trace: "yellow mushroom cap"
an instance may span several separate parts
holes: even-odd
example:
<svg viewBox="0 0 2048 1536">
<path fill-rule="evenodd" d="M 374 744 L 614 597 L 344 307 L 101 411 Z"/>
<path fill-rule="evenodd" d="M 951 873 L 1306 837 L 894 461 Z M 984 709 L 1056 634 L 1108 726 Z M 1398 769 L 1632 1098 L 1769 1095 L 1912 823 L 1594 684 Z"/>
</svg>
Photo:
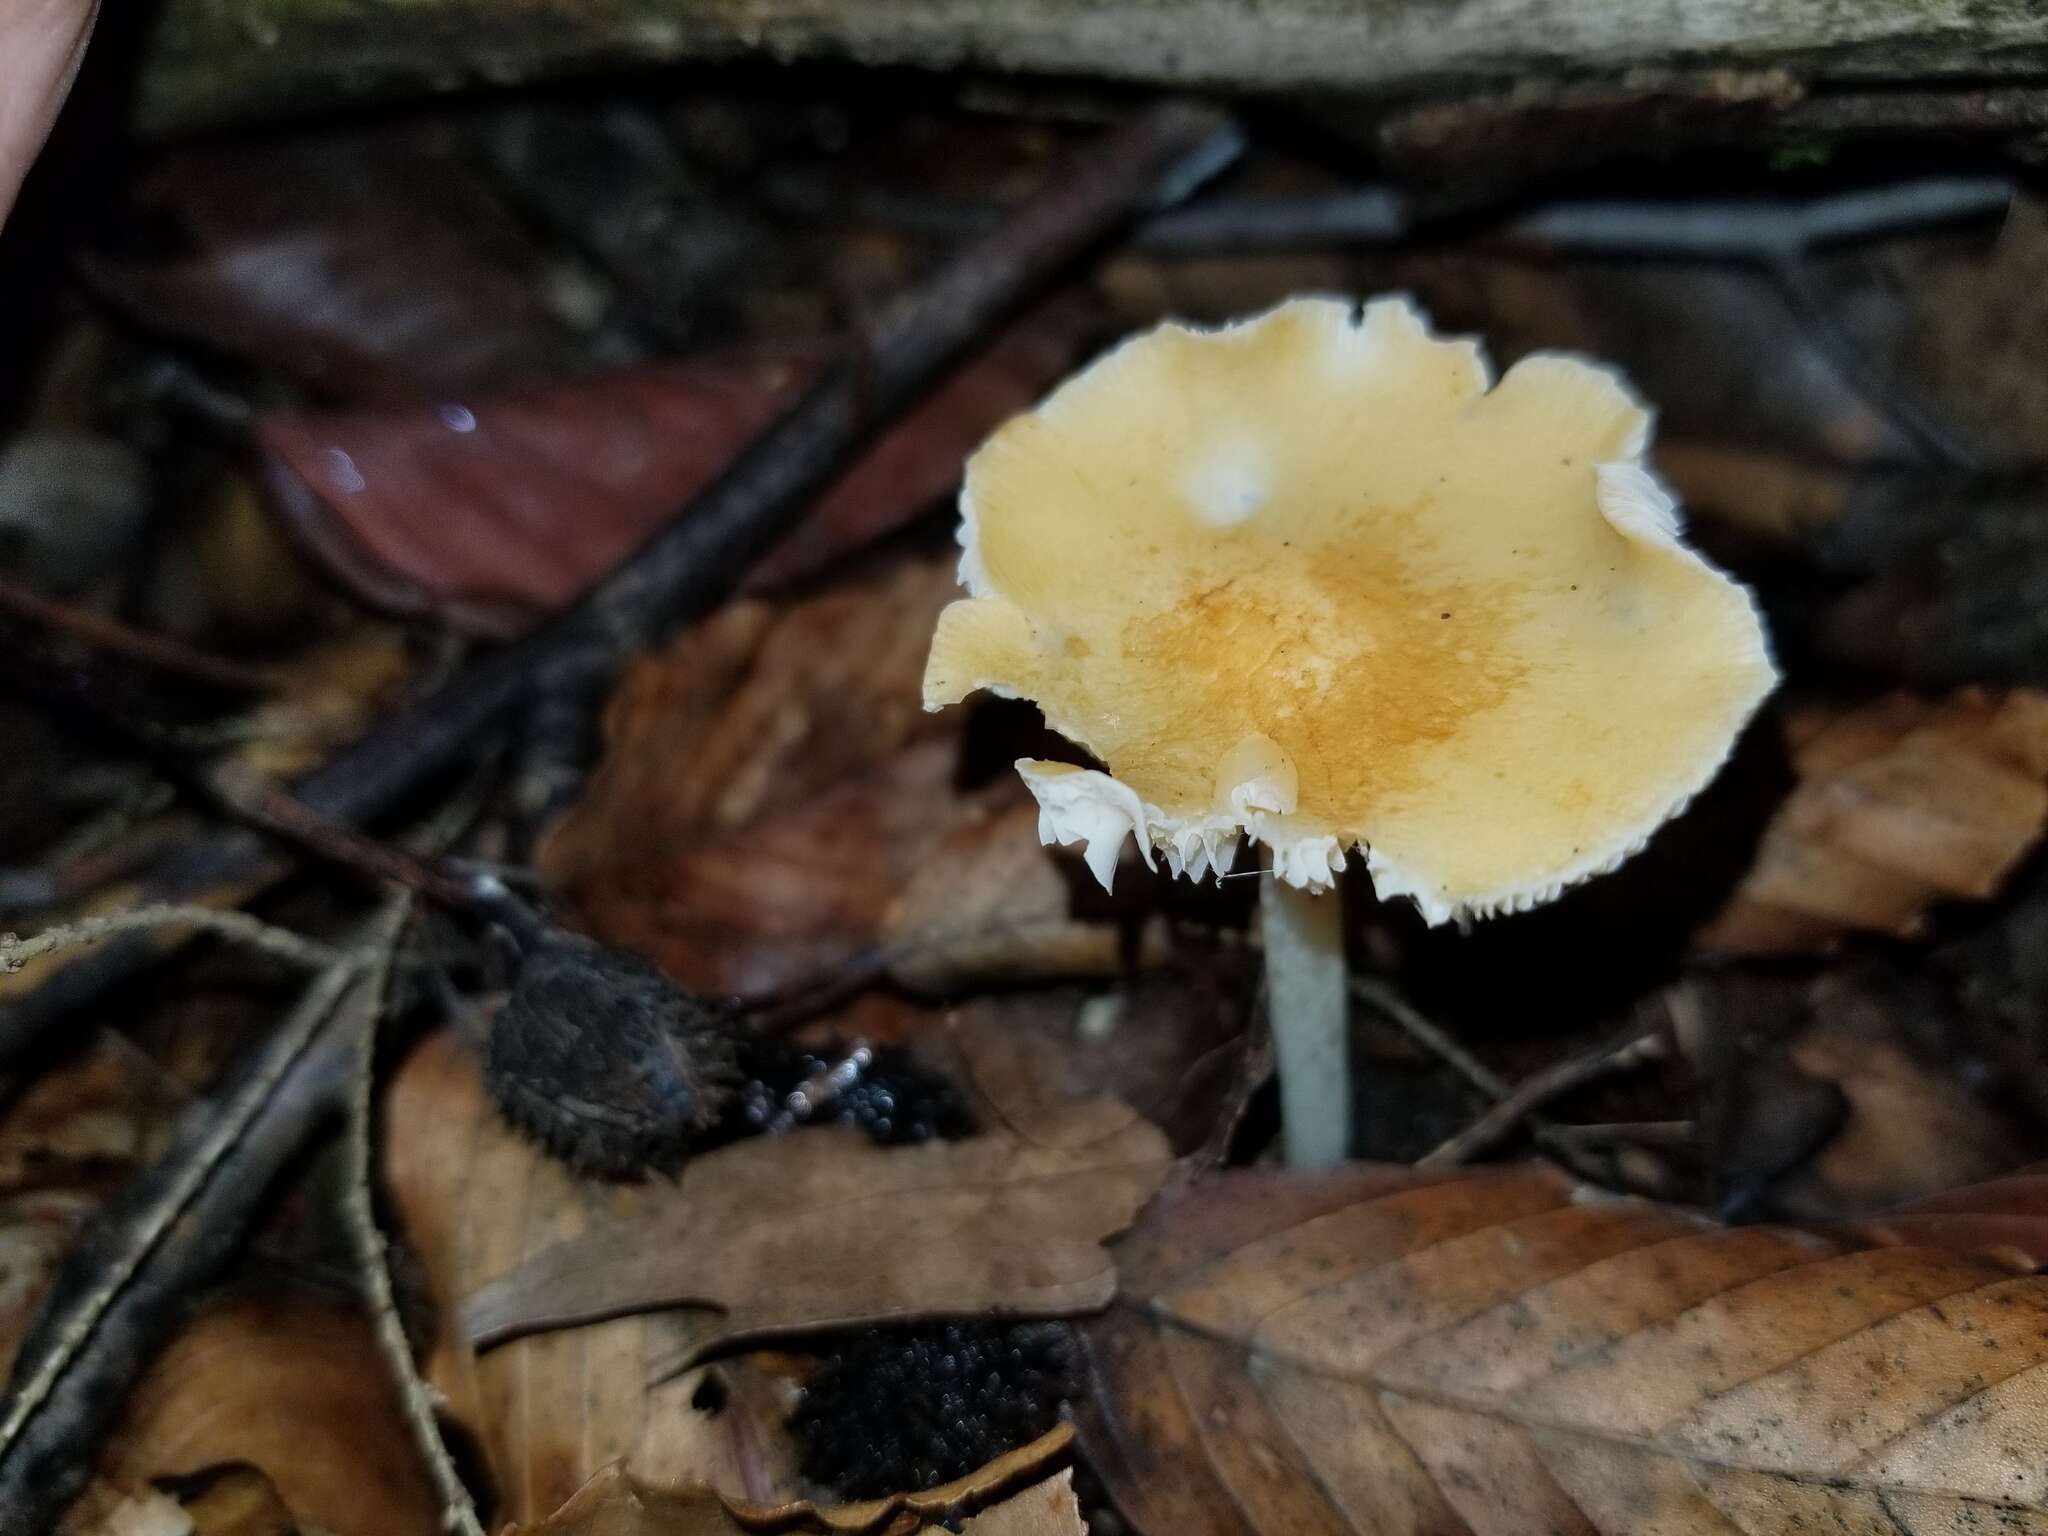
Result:
<svg viewBox="0 0 2048 1536">
<path fill-rule="evenodd" d="M 1036 700 L 1053 728 L 1092 751 L 1109 772 L 1027 760 L 1017 765 L 1039 801 L 1045 841 L 1081 842 L 1106 887 L 1124 834 L 1179 875 L 1228 869 L 1240 830 L 1270 847 L 1277 876 L 1311 890 L 1331 883 L 1352 846 L 1362 846 L 1379 897 L 1410 896 L 1430 922 L 1530 908 L 1623 861 L 1710 780 L 1776 677 L 1751 595 L 1683 544 L 1674 502 L 1642 465 L 1650 417 L 1612 373 L 1567 356 L 1530 356 L 1494 384 L 1474 342 L 1436 339 L 1405 300 L 1301 299 L 1222 331 L 1165 325 L 1118 346 L 993 436 L 969 461 L 961 500 L 964 598 L 941 615 L 924 678 L 925 707 L 936 710 L 982 688 Z"/>
</svg>

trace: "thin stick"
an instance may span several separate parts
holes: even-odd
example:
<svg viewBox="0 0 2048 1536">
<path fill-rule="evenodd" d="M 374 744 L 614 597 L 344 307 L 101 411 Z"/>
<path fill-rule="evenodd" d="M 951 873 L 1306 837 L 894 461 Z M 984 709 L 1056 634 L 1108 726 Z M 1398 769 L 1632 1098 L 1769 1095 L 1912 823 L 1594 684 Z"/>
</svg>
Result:
<svg viewBox="0 0 2048 1536">
<path fill-rule="evenodd" d="M 594 693 L 618 662 L 672 626 L 699 616 L 724 597 L 763 550 L 794 525 L 855 448 L 1022 301 L 1129 221 L 1182 198 L 1238 155 L 1242 137 L 1228 116 L 1183 102 L 1149 108 L 1084 151 L 1059 179 L 994 233 L 964 249 L 886 316 L 861 356 L 832 368 L 662 531 L 570 611 L 520 641 L 467 667 L 443 688 L 394 715 L 296 787 L 299 798 L 321 816 L 358 824 L 393 808 L 405 795 L 477 752 L 520 704 L 537 696 Z M 61 1018 L 148 963 L 156 952 L 147 944 L 116 941 L 57 971 L 0 1007 L 0 1064 L 24 1052 Z M 227 888 L 246 892 L 275 878 L 275 854 L 261 839 L 239 829 L 205 837 L 161 860 L 141 881 L 144 899 L 181 902 Z"/>
<path fill-rule="evenodd" d="M 1517 255 L 1645 258 L 1773 265 L 1789 256 L 1936 227 L 1995 218 L 2007 211 L 2016 189 L 2009 177 L 1944 175 L 1810 198 L 1575 200 L 1544 204 L 1476 236 L 1484 248 Z M 1396 244 L 1427 236 L 1432 224 L 1397 186 L 1368 185 L 1297 197 L 1217 199 L 1159 215 L 1134 230 L 1132 247 L 1171 258 Z M 768 186 L 770 200 L 800 217 L 850 218 L 925 235 L 958 238 L 992 229 L 1002 214 L 990 204 L 869 190 L 838 196 L 814 180 L 783 178 Z"/>
<path fill-rule="evenodd" d="M 1618 256 L 1774 265 L 1821 249 L 1874 240 L 1907 232 L 2001 217 L 2009 208 L 2016 189 L 2010 178 L 1973 176 L 1921 178 L 1880 187 L 1806 199 L 1638 200 L 1560 202 L 1519 217 L 1483 242 L 1515 250 L 1587 256 Z"/>
<path fill-rule="evenodd" d="M 207 775 L 207 785 L 227 807 L 244 820 L 300 844 L 324 859 L 378 879 L 392 881 L 438 904 L 460 908 L 479 906 L 476 888 L 409 851 L 364 835 L 350 826 L 319 814 L 302 800 L 268 780 L 231 762 Z"/>
<path fill-rule="evenodd" d="M 347 1150 L 350 1171 L 341 1204 L 343 1220 L 357 1260 L 373 1330 L 404 1415 L 443 1506 L 443 1528 L 468 1536 L 485 1536 L 478 1512 L 440 1433 L 432 1390 L 421 1376 L 397 1308 L 388 1263 L 388 1244 L 375 1219 L 373 1192 L 373 1082 L 381 1011 L 356 1035 L 351 1080 Z"/>
<path fill-rule="evenodd" d="M 1634 1030 L 1618 1041 L 1605 1042 L 1593 1050 L 1572 1056 L 1523 1081 L 1463 1131 L 1454 1136 L 1416 1163 L 1417 1168 L 1456 1167 L 1509 1136 L 1535 1109 L 1585 1083 L 1662 1058 L 1669 1048 L 1662 1025 Z"/>
<path fill-rule="evenodd" d="M 1506 1098 L 1512 1091 L 1509 1084 L 1461 1046 L 1447 1033 L 1412 1007 L 1396 990 L 1373 977 L 1354 974 L 1350 981 L 1353 994 L 1392 1020 L 1405 1032 L 1449 1064 L 1489 1098 L 1498 1101 Z"/>
<path fill-rule="evenodd" d="M 361 937 L 316 976 L 285 1021 L 243 1060 L 230 1089 L 188 1111 L 164 1157 L 108 1201 L 81 1235 L 20 1346 L 0 1431 L 0 1530 L 43 1530 L 89 1475 L 97 1442 L 125 1392 L 184 1315 L 184 1304 L 232 1253 L 282 1169 L 340 1101 L 351 1028 L 365 1027 L 382 994 L 403 910 L 395 903 L 366 925 Z"/>
<path fill-rule="evenodd" d="M 1669 1189 L 1642 1189 L 1638 1181 L 1620 1178 L 1614 1168 L 1603 1166 L 1596 1154 L 1610 1147 L 1630 1144 L 1654 1148 L 1686 1146 L 1697 1139 L 1692 1122 L 1653 1122 L 1581 1126 L 1557 1124 L 1531 1112 L 1522 1120 L 1538 1150 L 1568 1172 L 1592 1182 L 1658 1198 L 1668 1197 Z M 1405 1033 L 1443 1060 L 1490 1100 L 1503 1101 L 1515 1091 L 1512 1086 L 1457 1043 L 1448 1033 L 1416 1010 L 1390 986 L 1371 976 L 1354 976 L 1353 994 L 1400 1027 Z"/>
<path fill-rule="evenodd" d="M 93 943 L 105 938 L 140 931 L 185 927 L 202 929 L 309 969 L 333 966 L 340 957 L 328 946 L 237 911 L 190 905 L 155 904 L 120 913 L 82 918 L 72 923 L 55 926 L 24 939 L 10 933 L 0 934 L 0 974 L 17 970 L 26 962 L 41 955 Z"/>
<path fill-rule="evenodd" d="M 215 656 L 170 637 L 146 632 L 103 616 L 49 599 L 18 583 L 0 577 L 0 610 L 49 630 L 66 634 L 98 649 L 159 671 L 176 675 L 216 688 L 236 692 L 273 692 L 279 680 L 270 672 Z"/>
</svg>

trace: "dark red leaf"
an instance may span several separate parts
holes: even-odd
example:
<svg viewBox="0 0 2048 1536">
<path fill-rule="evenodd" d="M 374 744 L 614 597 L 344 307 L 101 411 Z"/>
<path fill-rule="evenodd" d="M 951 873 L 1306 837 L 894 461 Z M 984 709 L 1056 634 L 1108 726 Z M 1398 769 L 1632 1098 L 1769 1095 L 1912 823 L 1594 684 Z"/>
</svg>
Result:
<svg viewBox="0 0 2048 1536">
<path fill-rule="evenodd" d="M 268 417 L 259 428 L 281 507 L 342 579 L 375 603 L 404 612 L 430 612 L 468 629 L 502 635 L 569 601 L 618 562 L 707 483 L 802 390 L 831 354 L 820 346 L 714 357 L 631 370 L 510 396 L 460 397 L 404 409 Z M 1078 305 L 1058 302 L 1019 322 L 873 445 L 750 578 L 756 588 L 804 576 L 908 521 L 952 488 L 967 454 L 1005 417 L 1028 406 L 1069 366 L 1088 319 Z"/>
</svg>

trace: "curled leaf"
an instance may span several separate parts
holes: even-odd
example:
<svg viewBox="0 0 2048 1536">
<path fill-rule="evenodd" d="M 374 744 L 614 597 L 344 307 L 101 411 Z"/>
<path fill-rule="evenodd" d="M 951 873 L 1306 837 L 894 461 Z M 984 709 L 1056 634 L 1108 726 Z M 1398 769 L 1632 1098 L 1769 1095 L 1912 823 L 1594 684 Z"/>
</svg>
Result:
<svg viewBox="0 0 2048 1536">
<path fill-rule="evenodd" d="M 1697 937 L 1705 948 L 1735 953 L 1783 953 L 1822 949 L 1852 931 L 1908 937 L 1920 931 L 1928 907 L 1939 901 L 1991 897 L 2048 828 L 2048 694 L 2025 688 L 2000 695 L 1968 687 L 1935 701 L 1897 693 L 1860 708 L 1802 707 L 1788 711 L 1783 725 L 1799 782 L 1773 819 L 1747 875 L 1726 907 Z"/>
<path fill-rule="evenodd" d="M 667 1308 L 695 1309 L 694 1336 L 667 1365 L 677 1372 L 737 1343 L 860 1324 L 962 1315 L 1063 1316 L 1098 1310 L 1113 1296 L 1117 1279 L 1102 1242 L 1128 1224 L 1165 1177 L 1170 1155 L 1163 1133 L 1111 1098 L 1056 1098 L 1037 1083 L 1029 1054 L 994 1038 L 976 1060 L 981 1133 L 963 1140 L 884 1149 L 845 1129 L 747 1140 L 695 1159 L 635 1217 L 564 1241 L 487 1280 L 461 1307 L 463 1329 L 478 1347 L 533 1332 Z"/>
</svg>

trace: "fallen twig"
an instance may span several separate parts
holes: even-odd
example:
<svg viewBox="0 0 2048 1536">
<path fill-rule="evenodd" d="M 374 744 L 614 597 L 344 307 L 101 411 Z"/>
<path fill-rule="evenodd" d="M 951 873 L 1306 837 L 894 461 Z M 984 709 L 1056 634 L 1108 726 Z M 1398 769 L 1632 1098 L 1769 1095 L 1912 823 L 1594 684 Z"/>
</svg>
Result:
<svg viewBox="0 0 2048 1536">
<path fill-rule="evenodd" d="M 0 610 L 43 628 L 76 638 L 102 651 L 218 689 L 236 692 L 274 692 L 279 680 L 269 672 L 219 657 L 169 637 L 138 630 L 110 618 L 49 599 L 15 582 L 0 578 Z"/>
<path fill-rule="evenodd" d="M 1462 1047 L 1447 1033 L 1411 1006 L 1395 989 L 1374 977 L 1354 974 L 1350 983 L 1353 994 L 1398 1025 L 1406 1033 L 1450 1065 L 1489 1098 L 1497 1101 L 1506 1098 L 1512 1090 L 1509 1084 Z"/>
<path fill-rule="evenodd" d="M 1993 176 L 1942 176 L 1808 198 L 1572 200 L 1544 204 L 1479 234 L 1485 247 L 1512 255 L 1607 256 L 1770 265 L 1816 250 L 2004 215 L 2015 192 L 2010 179 Z M 1187 257 L 1349 246 L 1383 246 L 1426 238 L 1436 223 L 1394 185 L 1374 185 L 1303 196 L 1219 199 L 1162 214 L 1133 231 L 1132 247 L 1162 256 Z M 993 228 L 1002 215 L 996 206 L 870 190 L 839 196 L 812 180 L 786 176 L 767 189 L 777 205 L 798 216 L 850 218 L 929 236 L 961 238 Z"/>
<path fill-rule="evenodd" d="M 380 880 L 390 880 L 436 903 L 465 909 L 479 905 L 477 889 L 408 850 L 374 839 L 343 823 L 321 815 L 301 799 L 236 762 L 225 763 L 206 776 L 207 787 L 237 817 L 264 830 L 271 831 L 331 862 Z"/>
<path fill-rule="evenodd" d="M 1567 1125 L 1550 1121 L 1531 1111 L 1519 1116 L 1537 1148 L 1565 1171 L 1600 1184 L 1664 1198 L 1672 1193 L 1660 1183 L 1646 1189 L 1640 1176 L 1627 1174 L 1604 1155 L 1614 1148 L 1632 1145 L 1656 1150 L 1692 1145 L 1697 1136 L 1692 1122 L 1648 1122 L 1635 1124 Z M 1520 1092 L 1467 1051 L 1445 1031 L 1414 1008 L 1392 987 L 1370 975 L 1353 975 L 1353 995 L 1399 1026 L 1408 1036 L 1450 1066 L 1498 1107 Z"/>
<path fill-rule="evenodd" d="M 385 1238 L 375 1218 L 373 1144 L 373 1090 L 380 1010 L 354 1035 L 349 1098 L 348 1182 L 342 1197 L 342 1215 L 358 1264 L 373 1331 L 390 1372 L 393 1388 L 443 1506 L 443 1528 L 467 1536 L 485 1536 L 476 1507 L 440 1434 L 432 1390 L 421 1376 L 394 1299 Z"/>
<path fill-rule="evenodd" d="M 1594 1049 L 1569 1057 L 1520 1083 L 1469 1126 L 1418 1161 L 1417 1168 L 1455 1167 L 1497 1144 L 1527 1120 L 1533 1110 L 1592 1080 L 1663 1058 L 1668 1050 L 1668 1037 L 1662 1024 L 1630 1031 L 1621 1040 L 1605 1042 Z"/>
<path fill-rule="evenodd" d="M 283 1024 L 245 1059 L 228 1090 L 188 1110 L 166 1155 L 104 1206 L 75 1245 L 19 1348 L 0 1426 L 0 1530 L 43 1530 L 90 1476 L 93 1450 L 128 1388 L 178 1323 L 182 1303 L 230 1257 L 277 1176 L 317 1126 L 340 1106 L 356 1032 L 376 1013 L 405 907 L 395 901 L 319 973 Z"/>
<path fill-rule="evenodd" d="M 191 905 L 156 904 L 118 913 L 82 918 L 72 923 L 54 926 L 23 939 L 11 933 L 0 934 L 0 973 L 12 972 L 39 956 L 91 944 L 112 936 L 173 928 L 198 928 L 313 970 L 333 965 L 339 957 L 330 947 L 237 911 Z"/>
<path fill-rule="evenodd" d="M 319 816 L 358 823 L 392 810 L 404 797 L 478 751 L 521 703 L 536 697 L 586 700 L 616 665 L 669 627 L 707 612 L 763 550 L 792 525 L 857 445 L 1036 288 L 1134 217 L 1178 200 L 1236 156 L 1242 141 L 1230 119 L 1206 107 L 1172 102 L 1148 109 L 1080 155 L 1069 171 L 990 236 L 962 251 L 881 320 L 863 352 L 826 371 L 807 393 L 662 531 L 575 607 L 517 643 L 474 663 L 441 689 L 398 712 L 296 787 L 298 796 Z M 0 1063 L 24 1053 L 54 1022 L 148 962 L 155 950 L 124 938 L 44 975 L 0 1007 Z M 278 859 L 263 838 L 238 830 L 211 835 L 160 860 L 139 883 L 144 901 L 241 900 L 276 877 Z"/>
<path fill-rule="evenodd" d="M 1613 255 L 1678 260 L 1750 263 L 1772 266 L 1824 249 L 1955 224 L 2003 217 L 2016 191 L 2010 179 L 1990 176 L 1928 177 L 1814 198 L 1583 201 L 1555 203 L 1516 218 L 1486 242 L 1520 250 L 1587 256 Z"/>
</svg>

